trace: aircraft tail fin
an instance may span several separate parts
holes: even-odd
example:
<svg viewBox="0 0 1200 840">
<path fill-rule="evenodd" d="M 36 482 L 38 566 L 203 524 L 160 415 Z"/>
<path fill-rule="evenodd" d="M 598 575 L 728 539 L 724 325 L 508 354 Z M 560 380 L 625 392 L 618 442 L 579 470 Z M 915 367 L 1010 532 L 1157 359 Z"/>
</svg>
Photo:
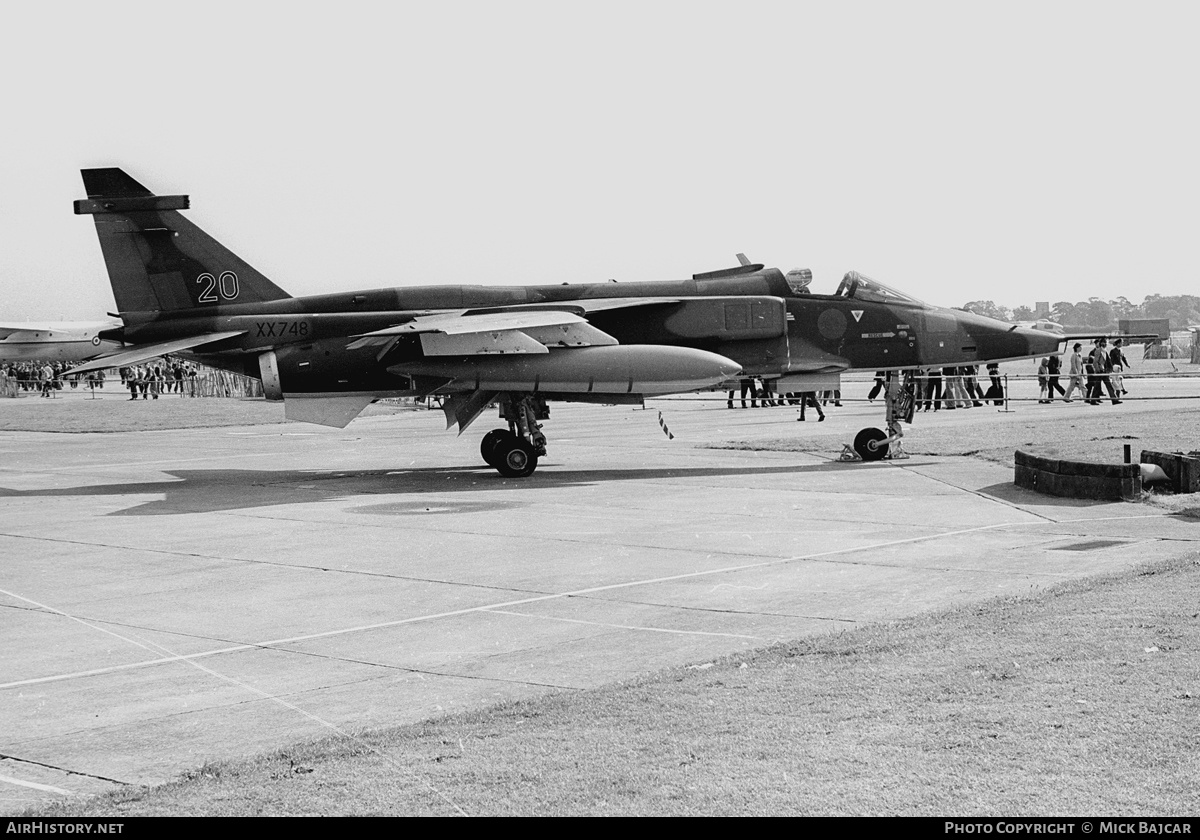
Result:
<svg viewBox="0 0 1200 840">
<path fill-rule="evenodd" d="M 118 167 L 81 170 L 88 199 L 74 202 L 75 214 L 93 216 L 117 305 L 120 313 L 216 308 L 226 304 L 263 302 L 291 297 L 287 293 L 180 214 L 190 206 L 188 195 L 157 196 Z"/>
</svg>

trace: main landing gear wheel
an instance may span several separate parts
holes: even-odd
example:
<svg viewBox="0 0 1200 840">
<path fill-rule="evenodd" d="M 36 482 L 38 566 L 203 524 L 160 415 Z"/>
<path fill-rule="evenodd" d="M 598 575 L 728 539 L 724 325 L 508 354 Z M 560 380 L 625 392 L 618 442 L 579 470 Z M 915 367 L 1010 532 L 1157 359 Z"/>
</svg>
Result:
<svg viewBox="0 0 1200 840">
<path fill-rule="evenodd" d="M 541 432 L 541 424 L 537 421 L 548 419 L 549 411 L 544 399 L 540 395 L 519 393 L 507 393 L 498 395 L 501 420 L 508 421 L 510 427 L 493 429 L 484 436 L 480 443 L 480 453 L 487 464 L 498 471 L 504 478 L 522 478 L 532 475 L 537 467 L 539 457 L 546 454 L 546 438 Z"/>
<path fill-rule="evenodd" d="M 887 442 L 888 434 L 877 428 L 867 428 L 862 430 L 856 435 L 853 445 L 854 451 L 865 461 L 875 461 L 883 459 L 888 454 L 889 446 Z"/>
<path fill-rule="evenodd" d="M 492 454 L 494 461 L 490 462 L 505 478 L 517 478 L 526 477 L 533 474 L 538 464 L 538 456 L 531 443 L 508 433 L 493 447 Z"/>
<path fill-rule="evenodd" d="M 480 451 L 485 463 L 494 468 L 498 468 L 498 462 L 496 459 L 495 450 L 498 444 L 503 440 L 510 437 L 515 438 L 509 430 L 505 429 L 494 429 L 486 434 L 481 441 L 480 446 Z"/>
</svg>

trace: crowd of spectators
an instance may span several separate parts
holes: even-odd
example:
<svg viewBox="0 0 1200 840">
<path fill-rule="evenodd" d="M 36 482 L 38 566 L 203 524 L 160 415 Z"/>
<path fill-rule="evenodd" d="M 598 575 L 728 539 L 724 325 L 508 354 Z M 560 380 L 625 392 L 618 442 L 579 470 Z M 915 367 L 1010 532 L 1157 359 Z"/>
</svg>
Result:
<svg viewBox="0 0 1200 840">
<path fill-rule="evenodd" d="M 1041 358 L 1037 372 L 1040 404 L 1054 403 L 1056 395 L 1065 403 L 1074 402 L 1071 395 L 1077 391 L 1088 404 L 1099 404 L 1106 394 L 1113 404 L 1122 404 L 1121 396 L 1127 394 L 1123 373 L 1130 367 L 1119 338 L 1114 339 L 1111 349 L 1106 338 L 1097 338 L 1089 354 L 1083 355 L 1081 344 L 1075 343 L 1068 362 L 1066 390 L 1062 387 L 1063 361 L 1058 355 Z M 1005 404 L 1007 387 L 1000 374 L 998 363 L 986 365 L 988 380 L 986 389 L 979 381 L 979 367 L 972 365 L 911 370 L 914 411 L 951 410 Z M 732 410 L 739 399 L 742 408 L 770 407 L 787 405 L 800 406 L 802 416 L 806 406 L 816 408 L 820 419 L 825 419 L 821 407 L 832 400 L 837 407 L 841 405 L 840 391 L 775 394 L 771 380 L 745 378 L 740 381 L 740 392 L 728 391 L 726 406 Z M 878 370 L 866 399 L 873 403 L 885 386 L 885 373 Z"/>
<path fill-rule="evenodd" d="M 118 372 L 120 376 L 122 387 L 128 388 L 131 395 L 129 399 L 158 399 L 160 395 L 176 393 L 180 396 L 197 396 L 196 382 L 198 367 L 194 364 L 167 357 L 151 363 L 120 368 Z"/>
<path fill-rule="evenodd" d="M 129 400 L 158 398 L 164 395 L 176 394 L 181 397 L 249 397 L 262 396 L 262 385 L 256 380 L 167 356 L 144 364 L 122 367 L 115 372 L 120 379 L 119 388 L 129 390 Z M 14 397 L 37 391 L 42 397 L 52 397 L 64 389 L 86 389 L 95 392 L 115 385 L 113 372 L 101 370 L 72 375 L 73 363 L 37 361 L 0 364 L 0 397 Z"/>
<path fill-rule="evenodd" d="M 993 399 L 985 395 L 978 382 L 979 366 L 955 366 L 949 367 L 924 369 L 919 372 L 915 380 L 914 411 L 923 411 L 954 410 L 960 408 L 982 407 L 987 399 Z"/>
<path fill-rule="evenodd" d="M 1106 338 L 1099 338 L 1094 341 L 1092 349 L 1085 357 L 1082 352 L 1083 345 L 1077 342 L 1073 345 L 1069 363 L 1069 382 L 1065 393 L 1060 390 L 1064 402 L 1073 402 L 1071 396 L 1077 388 L 1087 403 L 1094 405 L 1101 403 L 1105 390 L 1114 405 L 1123 403 L 1120 397 L 1126 394 L 1123 373 L 1130 365 L 1123 351 L 1122 339 L 1116 337 L 1110 349 Z M 1051 362 L 1058 362 L 1057 356 L 1043 359 L 1038 372 L 1040 391 L 1039 403 L 1052 403 L 1054 399 L 1054 386 L 1057 382 L 1058 366 L 1053 366 L 1055 376 L 1050 376 Z"/>
<path fill-rule="evenodd" d="M 19 392 L 37 391 L 44 397 L 52 396 L 54 392 L 65 387 L 62 378 L 70 369 L 70 364 L 61 362 L 26 361 L 9 363 L 0 367 L 6 385 L 11 392 L 5 395 L 14 396 Z M 66 387 L 77 388 L 79 383 L 72 379 Z"/>
</svg>

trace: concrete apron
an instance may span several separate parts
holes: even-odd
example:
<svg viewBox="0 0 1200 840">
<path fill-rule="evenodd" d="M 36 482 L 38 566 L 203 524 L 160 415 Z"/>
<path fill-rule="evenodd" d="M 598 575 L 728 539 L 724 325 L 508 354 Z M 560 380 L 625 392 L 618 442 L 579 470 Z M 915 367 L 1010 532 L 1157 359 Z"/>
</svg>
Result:
<svg viewBox="0 0 1200 840">
<path fill-rule="evenodd" d="M 528 480 L 506 480 L 482 465 L 477 446 L 488 420 L 459 439 L 442 431 L 441 415 L 424 412 L 359 420 L 343 431 L 296 424 L 103 435 L 2 434 L 0 624 L 5 642 L 0 659 L 0 793 L 9 804 L 165 781 L 209 761 L 248 756 L 326 734 L 399 724 L 557 690 L 576 690 L 805 636 L 1052 584 L 1196 550 L 1195 526 L 1143 505 L 1054 499 L 1012 487 L 1012 468 L 968 459 L 917 456 L 901 463 L 838 464 L 835 451 L 818 455 L 705 449 L 699 445 L 740 436 L 737 427 L 773 422 L 766 413 L 673 409 L 673 441 L 663 436 L 654 410 L 555 405 L 550 454 Z M 795 433 L 794 413 L 781 410 L 779 427 Z"/>
</svg>

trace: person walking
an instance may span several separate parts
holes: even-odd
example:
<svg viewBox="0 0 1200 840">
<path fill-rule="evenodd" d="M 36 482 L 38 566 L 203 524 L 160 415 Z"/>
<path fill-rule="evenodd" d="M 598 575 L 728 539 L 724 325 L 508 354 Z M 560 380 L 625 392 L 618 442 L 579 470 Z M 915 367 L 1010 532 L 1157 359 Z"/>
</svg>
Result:
<svg viewBox="0 0 1200 840">
<path fill-rule="evenodd" d="M 1109 364 L 1111 371 L 1111 379 L 1114 391 L 1119 394 L 1124 396 L 1127 392 L 1124 388 L 1122 371 L 1130 365 L 1123 353 L 1121 338 L 1116 338 L 1113 343 L 1113 347 L 1109 352 Z"/>
<path fill-rule="evenodd" d="M 1037 379 L 1039 387 L 1039 404 L 1044 404 L 1050 401 L 1046 399 L 1048 383 L 1048 368 L 1049 358 L 1043 358 L 1040 363 L 1037 372 Z"/>
<path fill-rule="evenodd" d="M 1082 344 L 1076 343 L 1069 361 L 1069 383 L 1063 399 L 1064 403 L 1072 403 L 1071 395 L 1077 387 L 1086 397 L 1083 360 L 1081 352 Z"/>
<path fill-rule="evenodd" d="M 818 422 L 824 421 L 825 417 L 820 402 L 816 397 L 816 392 L 810 391 L 800 393 L 800 415 L 797 419 L 798 423 L 806 420 L 805 415 L 805 411 L 806 405 L 810 405 L 818 414 Z"/>
<path fill-rule="evenodd" d="M 1053 355 L 1047 358 L 1047 402 L 1054 402 L 1055 391 L 1065 398 L 1065 392 L 1059 382 L 1061 370 L 1061 360 L 1057 355 Z"/>
<path fill-rule="evenodd" d="M 983 407 L 983 393 L 977 381 L 978 371 L 978 365 L 968 365 L 961 368 L 964 386 L 968 397 L 972 403 L 972 407 Z"/>
<path fill-rule="evenodd" d="M 997 406 L 1003 405 L 1004 399 L 1004 391 L 1002 381 L 1000 376 L 998 363 L 992 362 L 987 365 L 987 371 L 990 381 L 990 386 L 984 397 L 986 401 L 990 400 Z"/>
<path fill-rule="evenodd" d="M 753 379 L 749 378 L 741 379 L 740 387 L 741 399 L 741 408 L 745 409 L 747 392 L 749 392 L 751 408 L 757 408 L 757 390 Z"/>
<path fill-rule="evenodd" d="M 943 383 L 942 387 L 944 399 L 944 407 L 948 410 L 954 410 L 960 407 L 960 403 L 966 403 L 961 398 L 961 381 L 958 375 L 958 367 L 948 366 L 941 369 Z"/>
<path fill-rule="evenodd" d="M 52 396 L 54 380 L 54 370 L 48 363 L 40 369 L 41 396 L 48 398 Z"/>
<path fill-rule="evenodd" d="M 1118 397 L 1113 387 L 1110 375 L 1111 371 L 1106 338 L 1100 338 L 1091 354 L 1091 361 L 1095 378 L 1091 385 L 1092 389 L 1089 394 L 1089 403 L 1098 405 L 1102 396 L 1101 391 L 1102 384 L 1107 391 L 1113 405 L 1122 403 Z"/>
<path fill-rule="evenodd" d="M 934 412 L 938 411 L 941 407 L 943 394 L 942 387 L 942 377 L 940 368 L 930 368 L 925 371 L 926 383 L 926 390 L 925 394 L 926 398 L 924 405 L 925 410 L 929 411 L 931 404 Z"/>
<path fill-rule="evenodd" d="M 885 385 L 885 371 L 876 371 L 874 379 L 874 384 L 868 395 L 868 401 L 873 402 Z"/>
<path fill-rule="evenodd" d="M 761 383 L 761 398 L 763 407 L 775 407 L 783 404 L 781 400 L 777 400 L 775 392 L 773 390 L 773 385 L 772 381 L 764 377 L 759 380 Z"/>
</svg>

